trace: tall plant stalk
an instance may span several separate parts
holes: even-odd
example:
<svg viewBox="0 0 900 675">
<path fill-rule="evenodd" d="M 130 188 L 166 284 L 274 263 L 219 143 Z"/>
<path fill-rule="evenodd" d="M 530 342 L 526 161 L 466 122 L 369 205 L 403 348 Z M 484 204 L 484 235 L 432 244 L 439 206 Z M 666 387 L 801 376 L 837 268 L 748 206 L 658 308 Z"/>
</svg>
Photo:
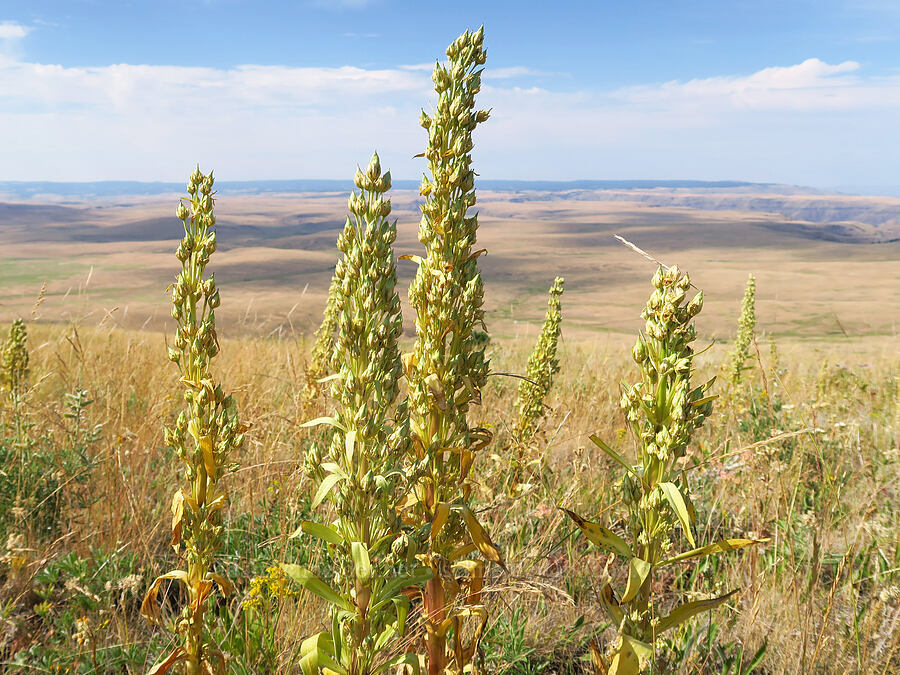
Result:
<svg viewBox="0 0 900 675">
<path fill-rule="evenodd" d="M 184 237 L 175 254 L 183 267 L 172 287 L 172 315 L 178 326 L 169 357 L 179 368 L 186 406 L 179 414 L 174 427 L 165 431 L 166 442 L 183 462 L 188 486 L 175 491 L 172 501 L 172 547 L 184 557 L 185 568 L 163 574 L 153 582 L 142 603 L 141 613 L 152 622 L 162 624 L 162 618 L 157 597 L 161 584 L 167 580 L 176 580 L 186 588 L 187 603 L 173 626 L 182 643 L 151 669 L 150 675 L 161 675 L 177 664 L 183 664 L 183 672 L 189 675 L 224 672 L 224 657 L 210 638 L 204 622 L 208 601 L 217 588 L 225 596 L 232 592 L 232 584 L 214 568 L 223 533 L 222 510 L 227 505 L 227 491 L 221 479 L 234 468 L 230 458 L 242 446 L 245 427 L 239 423 L 234 398 L 226 395 L 211 373 L 210 364 L 219 351 L 214 310 L 220 305 L 220 296 L 213 277 L 204 278 L 206 267 L 216 248 L 216 241 L 212 173 L 204 176 L 198 168 L 190 177 L 187 199 L 177 207 L 177 216 L 184 225 Z"/>
<path fill-rule="evenodd" d="M 632 386 L 625 385 L 621 403 L 629 427 L 638 443 L 635 464 L 594 435 L 590 439 L 624 469 L 621 481 L 621 502 L 625 505 L 626 537 L 566 510 L 588 539 L 599 547 L 621 557 L 627 563 L 627 581 L 625 589 L 616 594 L 607 573 L 597 596 L 618 632 L 618 638 L 605 649 L 592 645 L 593 666 L 600 675 L 637 675 L 653 665 L 657 637 L 699 613 L 719 606 L 736 591 L 715 598 L 688 602 L 662 615 L 663 605 L 654 588 L 654 581 L 660 570 L 683 561 L 755 544 L 757 540 L 729 539 L 697 548 L 693 535 L 694 509 L 689 496 L 688 476 L 677 461 L 684 456 L 692 435 L 710 414 L 714 397 L 708 393 L 714 379 L 695 387 L 691 381 L 695 366 L 691 343 L 695 338 L 694 318 L 702 309 L 702 293 L 697 293 L 689 302 L 686 295 L 691 286 L 689 277 L 676 267 L 658 269 L 653 278 L 653 291 L 642 314 L 646 324 L 633 349 L 633 356 L 641 371 L 641 380 Z M 677 554 L 675 531 L 679 527 L 692 548 Z"/>
<path fill-rule="evenodd" d="M 755 306 L 756 286 L 755 277 L 751 274 L 749 276 L 742 302 L 738 328 L 734 349 L 731 355 L 731 361 L 729 374 L 732 385 L 738 385 L 743 378 L 743 372 L 746 368 L 745 364 L 749 354 L 749 349 L 754 337 L 756 326 L 756 317 Z"/>
<path fill-rule="evenodd" d="M 531 439 L 546 411 L 544 400 L 552 385 L 553 379 L 560 369 L 557 353 L 558 342 L 561 332 L 562 315 L 561 310 L 561 298 L 564 288 L 564 278 L 556 277 L 549 291 L 548 307 L 544 323 L 536 345 L 528 361 L 526 372 L 527 379 L 520 381 L 516 406 L 519 414 L 516 430 L 516 440 L 522 445 Z"/>
<path fill-rule="evenodd" d="M 410 463 L 417 481 L 413 496 L 408 500 L 406 518 L 421 528 L 426 548 L 420 559 L 433 571 L 423 593 L 427 673 L 462 673 L 473 661 L 487 614 L 481 601 L 484 563 L 464 559 L 477 547 L 486 558 L 500 563 L 500 554 L 472 511 L 472 467 L 477 451 L 491 440 L 488 430 L 470 427 L 467 417 L 470 405 L 479 403 L 488 372 L 483 345 L 474 330 L 484 322 L 483 287 L 475 250 L 478 216 L 469 210 L 475 205 L 475 174 L 472 167 L 473 130 L 490 115 L 487 111 L 475 111 L 475 97 L 481 86 L 481 67 L 486 61 L 482 30 L 464 33 L 446 49 L 450 64 L 436 64 L 432 75 L 439 101 L 432 116 L 422 112 L 421 125 L 429 132 L 425 156 L 429 174 L 423 177 L 420 192 L 425 199 L 418 237 L 425 247 L 425 257 L 407 256 L 419 264 L 408 294 L 416 315 L 416 340 L 414 351 L 406 357 L 411 435 Z M 466 617 L 477 617 L 472 641 L 464 645 L 462 623 Z"/>
<path fill-rule="evenodd" d="M 7 395 L 16 436 L 16 444 L 20 449 L 26 445 L 26 433 L 27 425 L 23 408 L 29 364 L 29 355 L 27 347 L 27 331 L 23 318 L 17 318 L 10 326 L 7 340 L 2 345 L 2 382 Z"/>
<path fill-rule="evenodd" d="M 322 463 L 312 507 L 327 503 L 336 517 L 328 524 L 305 521 L 299 531 L 327 543 L 335 567 L 330 585 L 299 565 L 281 565 L 287 575 L 331 605 L 332 628 L 306 640 L 302 649 L 301 667 L 307 675 L 323 670 L 351 675 L 373 675 L 397 664 L 415 662 L 401 646 L 410 602 L 403 589 L 424 581 L 431 571 L 414 563 L 411 567 L 396 505 L 406 483 L 402 472 L 403 452 L 408 441 L 408 419 L 405 402 L 397 404 L 402 367 L 398 342 L 403 330 L 392 245 L 396 237 L 396 223 L 388 220 L 392 205 L 385 195 L 391 187 L 390 172 L 383 173 L 376 153 L 365 171 L 357 171 L 354 182 L 361 192 L 350 196 L 350 215 L 337 242 L 342 255 L 334 271 L 334 314 L 337 319 L 337 335 L 332 360 L 332 396 L 337 405 L 333 417 L 316 419 L 306 425 L 329 424 L 333 429 L 330 450 Z"/>
<path fill-rule="evenodd" d="M 309 364 L 306 371 L 307 380 L 306 387 L 306 395 L 311 398 L 316 396 L 324 387 L 323 379 L 329 374 L 335 349 L 335 334 L 338 329 L 338 298 L 340 291 L 340 280 L 336 272 L 330 283 L 322 322 L 317 330 Z"/>
</svg>

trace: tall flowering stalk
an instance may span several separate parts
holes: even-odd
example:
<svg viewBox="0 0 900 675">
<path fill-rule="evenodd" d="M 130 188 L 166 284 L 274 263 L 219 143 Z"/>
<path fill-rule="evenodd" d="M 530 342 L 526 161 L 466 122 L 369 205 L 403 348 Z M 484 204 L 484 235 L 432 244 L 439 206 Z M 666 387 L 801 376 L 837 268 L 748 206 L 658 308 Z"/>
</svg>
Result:
<svg viewBox="0 0 900 675">
<path fill-rule="evenodd" d="M 185 234 L 175 254 L 183 267 L 172 287 L 172 315 L 178 325 L 173 345 L 167 355 L 179 368 L 186 406 L 179 414 L 173 427 L 165 430 L 166 442 L 184 463 L 188 487 L 177 489 L 172 498 L 172 547 L 183 556 L 186 567 L 163 574 L 153 582 L 142 603 L 141 613 L 153 623 L 162 624 L 162 618 L 157 597 L 160 586 L 165 580 L 175 580 L 184 585 L 188 600 L 173 628 L 183 642 L 150 670 L 151 675 L 163 674 L 180 662 L 186 675 L 224 673 L 224 656 L 210 639 L 204 621 L 208 601 L 217 587 L 224 596 L 232 593 L 232 584 L 214 569 L 224 528 L 221 513 L 227 502 L 227 491 L 220 480 L 234 468 L 230 458 L 242 446 L 245 427 L 239 423 L 235 401 L 230 395 L 226 396 L 211 374 L 210 363 L 219 351 L 214 311 L 220 305 L 220 296 L 213 277 L 204 278 L 205 269 L 216 248 L 215 217 L 213 211 L 213 174 L 203 175 L 198 168 L 191 176 L 187 188 L 189 196 L 178 206 L 177 217 L 183 222 Z"/>
<path fill-rule="evenodd" d="M 420 192 L 425 199 L 418 237 L 425 247 L 425 257 L 406 256 L 418 263 L 418 270 L 409 290 L 410 301 L 416 312 L 416 344 L 405 363 L 408 380 L 411 441 L 410 462 L 417 482 L 406 511 L 406 519 L 420 528 L 427 548 L 420 558 L 434 573 L 422 592 L 428 672 L 432 675 L 445 672 L 460 673 L 473 661 L 487 614 L 480 600 L 485 563 L 464 559 L 477 547 L 487 559 L 500 563 L 500 554 L 471 509 L 472 481 L 471 471 L 477 450 L 490 442 L 490 432 L 470 426 L 466 417 L 471 403 L 478 403 L 489 370 L 483 347 L 474 331 L 483 324 L 483 286 L 476 259 L 482 251 L 475 250 L 478 215 L 469 211 L 476 203 L 471 154 L 474 128 L 489 117 L 488 111 L 475 111 L 475 97 L 481 86 L 481 66 L 486 62 L 482 29 L 462 35 L 446 49 L 450 64 L 436 64 L 432 75 L 439 101 L 432 116 L 422 112 L 421 125 L 429 132 L 425 156 L 430 174 L 423 177 Z M 461 623 L 468 616 L 479 617 L 471 643 L 464 644 Z"/>
<path fill-rule="evenodd" d="M 693 535 L 694 509 L 690 501 L 687 474 L 679 467 L 678 460 L 684 456 L 692 435 L 710 414 L 714 397 L 708 394 L 713 379 L 697 387 L 691 383 L 695 355 L 690 344 L 695 338 L 693 319 L 702 309 L 702 292 L 687 301 L 690 279 L 675 266 L 665 270 L 660 266 L 653 278 L 654 289 L 642 315 L 646 322 L 645 333 L 639 336 L 632 355 L 641 368 L 641 380 L 632 386 L 625 386 L 621 402 L 628 424 L 638 443 L 637 462 L 633 464 L 594 435 L 591 439 L 624 469 L 621 485 L 621 500 L 626 508 L 626 530 L 624 538 L 597 523 L 587 521 L 571 511 L 566 511 L 592 543 L 620 557 L 627 565 L 627 587 L 617 594 L 607 573 L 599 591 L 600 602 L 618 631 L 618 637 L 605 651 L 592 644 L 592 657 L 595 670 L 603 675 L 638 675 L 652 663 L 657 637 L 697 614 L 723 604 L 735 591 L 713 599 L 686 602 L 662 616 L 660 599 L 654 595 L 654 579 L 660 569 L 679 562 L 754 544 L 756 540 L 728 539 L 697 548 Z M 682 553 L 676 553 L 676 527 L 694 548 Z"/>
<path fill-rule="evenodd" d="M 550 288 L 547 313 L 540 335 L 533 351 L 529 358 L 526 373 L 528 379 L 521 381 L 518 391 L 517 406 L 519 416 L 516 428 L 516 438 L 521 443 L 526 443 L 531 439 L 537 429 L 537 425 L 545 413 L 544 400 L 552 385 L 553 379 L 560 368 L 557 353 L 558 342 L 561 332 L 561 298 L 564 288 L 564 278 L 557 277 Z"/>
<path fill-rule="evenodd" d="M 26 425 L 23 407 L 29 363 L 29 355 L 27 347 L 27 331 L 23 318 L 17 318 L 10 326 L 8 337 L 2 347 L 2 383 L 9 399 L 9 405 L 16 433 L 16 443 L 20 445 L 26 442 Z"/>
<path fill-rule="evenodd" d="M 745 362 L 749 355 L 749 348 L 752 342 L 756 326 L 755 300 L 756 288 L 755 277 L 751 274 L 749 276 L 742 302 L 737 335 L 734 350 L 731 355 L 730 373 L 730 380 L 733 385 L 740 383 L 745 367 Z"/>
<path fill-rule="evenodd" d="M 431 571 L 421 566 L 404 570 L 406 546 L 396 505 L 404 482 L 402 468 L 409 427 L 405 403 L 397 404 L 402 368 L 398 342 L 403 330 L 392 245 L 396 237 L 396 223 L 388 220 L 392 204 L 385 196 L 391 185 L 390 172 L 383 173 L 376 153 L 365 171 L 357 171 L 354 182 L 361 192 L 349 198 L 350 215 L 337 242 L 342 255 L 336 266 L 334 308 L 338 326 L 332 361 L 332 396 L 338 404 L 333 417 L 316 419 L 306 425 L 328 424 L 334 428 L 329 451 L 323 459 L 313 506 L 328 502 L 336 518 L 329 525 L 305 521 L 299 530 L 328 544 L 334 566 L 331 585 L 298 565 L 282 565 L 288 576 L 332 605 L 332 629 L 308 638 L 302 648 L 301 667 L 306 674 L 322 671 L 362 675 L 373 675 L 412 659 L 400 645 L 410 604 L 404 588 L 424 581 Z"/>
<path fill-rule="evenodd" d="M 329 286 L 328 295 L 321 325 L 316 332 L 310 362 L 306 372 L 307 378 L 307 395 L 313 396 L 319 392 L 322 385 L 320 381 L 326 377 L 331 366 L 335 345 L 335 334 L 338 328 L 338 296 L 340 292 L 340 280 L 335 272 Z"/>
</svg>

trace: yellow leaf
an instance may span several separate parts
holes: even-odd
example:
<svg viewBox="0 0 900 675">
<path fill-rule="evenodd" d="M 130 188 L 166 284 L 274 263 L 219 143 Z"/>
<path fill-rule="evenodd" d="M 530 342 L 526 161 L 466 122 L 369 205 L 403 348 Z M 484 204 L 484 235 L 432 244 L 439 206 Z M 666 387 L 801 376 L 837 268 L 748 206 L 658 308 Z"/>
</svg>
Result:
<svg viewBox="0 0 900 675">
<path fill-rule="evenodd" d="M 596 641 L 591 641 L 589 645 L 591 662 L 594 668 L 596 675 L 607 675 L 609 671 L 609 667 Z"/>
<path fill-rule="evenodd" d="M 173 496 L 171 508 L 173 516 L 171 529 L 172 533 L 171 545 L 177 549 L 179 543 L 181 539 L 182 523 L 184 507 L 184 494 L 180 488 Z"/>
<path fill-rule="evenodd" d="M 163 675 L 169 671 L 173 665 L 174 665 L 187 659 L 187 653 L 183 647 L 179 646 L 174 649 L 164 660 L 157 663 L 148 671 L 148 675 Z"/>
<path fill-rule="evenodd" d="M 622 602 L 630 602 L 637 594 L 647 578 L 652 567 L 650 563 L 638 557 L 634 557 L 630 559 L 629 568 L 629 574 L 625 592 L 622 598 Z"/>
<path fill-rule="evenodd" d="M 430 536 L 431 542 L 435 541 L 441 530 L 448 519 L 450 511 L 450 505 L 445 502 L 438 502 L 435 506 L 434 513 L 434 517 L 432 521 Z"/>
<path fill-rule="evenodd" d="M 442 411 L 447 411 L 447 400 L 440 380 L 436 374 L 432 373 L 426 377 L 424 382 L 429 391 L 432 395 L 438 408 Z"/>
<path fill-rule="evenodd" d="M 208 476 L 214 479 L 217 479 L 216 465 L 211 437 L 208 435 L 200 437 L 199 442 L 205 468 Z"/>
<path fill-rule="evenodd" d="M 657 634 L 660 634 L 670 629 L 678 626 L 695 615 L 704 611 L 712 610 L 725 602 L 738 591 L 738 588 L 724 595 L 714 598 L 686 603 L 673 610 L 671 613 L 660 621 L 657 627 Z"/>
<path fill-rule="evenodd" d="M 148 590 L 142 602 L 140 612 L 150 623 L 161 624 L 161 615 L 157 601 L 158 592 L 162 582 L 168 579 L 181 581 L 185 586 L 189 585 L 187 572 L 180 570 L 175 570 L 162 575 L 156 578 Z"/>
<path fill-rule="evenodd" d="M 505 564 L 504 564 L 499 550 L 491 540 L 487 531 L 483 528 L 470 508 L 463 506 L 462 511 L 463 517 L 473 541 L 481 553 L 489 560 L 498 564 L 505 569 Z"/>
<path fill-rule="evenodd" d="M 640 661 L 636 652 L 629 641 L 621 635 L 618 647 L 616 649 L 610 664 L 608 675 L 640 675 Z"/>
<path fill-rule="evenodd" d="M 608 529 L 596 523 L 588 521 L 568 509 L 561 508 L 576 524 L 584 533 L 587 538 L 596 545 L 600 547 L 628 558 L 632 557 L 633 554 L 626 541 Z"/>
<path fill-rule="evenodd" d="M 207 573 L 207 579 L 215 582 L 219 587 L 223 595 L 230 595 L 234 590 L 233 586 L 229 580 L 221 574 L 212 572 Z"/>
<path fill-rule="evenodd" d="M 659 486 L 663 493 L 679 520 L 683 530 L 691 546 L 696 546 L 691 527 L 691 520 L 689 512 L 684 499 L 680 491 L 676 485 L 670 482 L 662 482 Z"/>
<path fill-rule="evenodd" d="M 661 567 L 669 564 L 707 555 L 724 552 L 762 543 L 768 542 L 769 538 L 756 540 L 734 538 L 736 539 L 727 539 L 682 553 L 660 562 L 656 566 Z"/>
</svg>

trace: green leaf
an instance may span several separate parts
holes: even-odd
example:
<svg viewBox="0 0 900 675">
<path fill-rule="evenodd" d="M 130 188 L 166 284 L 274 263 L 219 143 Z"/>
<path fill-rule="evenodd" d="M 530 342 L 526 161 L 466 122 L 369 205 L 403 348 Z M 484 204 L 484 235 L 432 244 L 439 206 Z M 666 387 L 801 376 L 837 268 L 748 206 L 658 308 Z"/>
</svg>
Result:
<svg viewBox="0 0 900 675">
<path fill-rule="evenodd" d="M 311 507 L 316 508 L 325 498 L 335 484 L 344 479 L 344 477 L 338 474 L 333 473 L 325 476 L 316 492 L 312 501 Z"/>
<path fill-rule="evenodd" d="M 561 508 L 576 524 L 582 531 L 588 539 L 596 545 L 607 550 L 627 558 L 633 557 L 633 554 L 626 541 L 608 529 L 598 524 L 586 520 L 568 509 Z"/>
<path fill-rule="evenodd" d="M 767 639 L 764 639 L 763 643 L 746 665 L 743 675 L 749 675 L 756 670 L 756 669 L 761 663 L 765 655 L 767 648 Z"/>
<path fill-rule="evenodd" d="M 296 538 L 302 533 L 308 534 L 327 543 L 338 545 L 343 544 L 344 540 L 336 530 L 329 526 L 311 521 L 302 521 L 300 527 L 288 537 L 291 538 Z"/>
<path fill-rule="evenodd" d="M 380 673 L 397 666 L 404 665 L 412 671 L 413 675 L 419 675 L 422 673 L 418 655 L 414 653 L 405 653 L 377 667 L 373 672 L 375 674 Z"/>
<path fill-rule="evenodd" d="M 670 482 L 666 482 L 658 484 L 666 498 L 679 520 L 683 530 L 691 546 L 697 547 L 693 536 L 691 526 L 691 519 L 684 499 L 680 491 L 676 485 Z"/>
<path fill-rule="evenodd" d="M 351 430 L 345 434 L 345 448 L 348 459 L 352 457 L 355 446 L 356 438 L 356 429 Z"/>
<path fill-rule="evenodd" d="M 397 614 L 397 619 L 396 630 L 401 636 L 405 634 L 406 626 L 406 622 L 410 607 L 410 603 L 409 598 L 405 595 L 402 594 L 393 599 Z"/>
<path fill-rule="evenodd" d="M 432 578 L 433 572 L 431 568 L 427 566 L 419 566 L 407 574 L 393 579 L 382 587 L 374 592 L 371 612 L 372 611 L 378 610 L 396 597 L 404 588 L 411 587 L 417 587 L 422 585 Z"/>
<path fill-rule="evenodd" d="M 328 425 L 339 429 L 342 431 L 346 432 L 345 427 L 338 422 L 335 418 L 326 416 L 313 419 L 300 425 L 303 428 L 307 428 L 322 425 Z"/>
<path fill-rule="evenodd" d="M 739 591 L 736 589 L 724 595 L 711 599 L 689 602 L 684 604 L 674 610 L 667 616 L 659 621 L 656 631 L 658 635 L 671 628 L 677 627 L 695 615 L 702 612 L 714 609 L 723 603 Z"/>
<path fill-rule="evenodd" d="M 302 566 L 291 564 L 281 563 L 280 566 L 288 576 L 305 589 L 329 603 L 343 609 L 350 611 L 352 607 L 348 601 L 342 597 L 323 581 L 314 574 Z"/>
<path fill-rule="evenodd" d="M 355 574 L 360 583 L 367 586 L 371 580 L 372 572 L 369 555 L 366 546 L 361 542 L 351 542 L 351 555 L 354 565 Z"/>
<path fill-rule="evenodd" d="M 635 470 L 633 466 L 628 463 L 620 454 L 608 445 L 596 435 L 590 435 L 590 440 L 613 459 L 622 466 L 637 479 L 640 480 L 640 477 Z"/>
<path fill-rule="evenodd" d="M 323 666 L 342 674 L 347 673 L 345 669 L 335 662 L 333 636 L 326 632 L 321 632 L 304 640 L 300 648 L 301 659 L 300 664 L 303 675 L 318 675 Z"/>
<path fill-rule="evenodd" d="M 727 539 L 682 553 L 660 562 L 655 566 L 660 567 L 673 563 L 717 553 L 725 552 L 742 548 L 749 546 L 768 542 L 769 538 L 756 540 L 734 538 L 736 539 Z"/>
<path fill-rule="evenodd" d="M 637 594 L 647 578 L 650 572 L 652 567 L 650 563 L 638 557 L 634 557 L 630 559 L 629 568 L 629 574 L 625 592 L 622 598 L 622 602 L 630 602 Z"/>
<path fill-rule="evenodd" d="M 717 394 L 711 395 L 700 398 L 693 401 L 691 403 L 692 406 L 697 407 L 701 406 L 708 402 L 712 401 L 718 398 L 720 396 Z"/>
</svg>

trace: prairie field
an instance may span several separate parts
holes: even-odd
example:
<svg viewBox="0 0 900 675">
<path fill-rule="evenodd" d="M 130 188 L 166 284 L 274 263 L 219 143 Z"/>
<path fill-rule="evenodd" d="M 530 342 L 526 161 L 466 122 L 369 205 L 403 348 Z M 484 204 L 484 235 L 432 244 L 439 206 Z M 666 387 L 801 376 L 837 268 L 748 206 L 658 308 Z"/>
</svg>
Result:
<svg viewBox="0 0 900 675">
<path fill-rule="evenodd" d="M 566 336 L 594 340 L 625 333 L 630 341 L 638 327 L 653 265 L 612 238 L 617 233 L 666 262 L 689 270 L 698 288 L 708 289 L 703 319 L 705 337 L 730 339 L 748 272 L 760 282 L 757 303 L 760 330 L 780 337 L 805 340 L 893 338 L 900 315 L 899 241 L 892 221 L 879 225 L 791 220 L 774 213 L 727 209 L 746 205 L 747 194 L 732 203 L 727 195 L 648 191 L 494 192 L 481 190 L 478 197 L 480 261 L 485 283 L 485 302 L 491 335 L 503 339 L 537 332 L 543 319 L 546 291 L 556 274 L 566 277 Z M 183 232 L 174 212 L 178 194 L 128 199 L 98 199 L 47 204 L 22 202 L 0 205 L 0 242 L 7 256 L 0 279 L 5 317 L 28 316 L 43 282 L 48 283 L 39 315 L 43 321 L 98 323 L 163 331 L 172 326 L 165 289 L 176 277 L 172 254 Z M 346 218 L 347 193 L 307 193 L 292 195 L 224 195 L 216 202 L 220 244 L 214 273 L 230 299 L 219 312 L 224 335 L 300 335 L 318 327 L 336 257 L 335 240 Z M 393 217 L 398 218 L 396 255 L 421 252 L 417 234 L 420 197 L 410 189 L 392 191 Z M 817 217 L 821 196 L 772 195 L 768 206 L 801 216 Z M 887 210 L 900 220 L 900 199 L 869 198 L 868 207 L 850 215 L 879 223 Z M 414 333 L 405 291 L 416 267 L 409 261 L 399 261 L 398 270 L 407 336 Z M 855 204 L 860 197 L 831 197 L 837 205 Z M 659 203 L 712 204 L 711 208 L 655 205 Z M 839 207 L 823 216 L 843 215 Z"/>
<path fill-rule="evenodd" d="M 706 294 L 697 335 L 711 347 L 697 358 L 698 381 L 718 374 L 713 414 L 696 436 L 683 463 L 692 476 L 698 542 L 738 535 L 767 542 L 742 552 L 681 565 L 653 583 L 684 600 L 739 589 L 723 606 L 684 625 L 664 642 L 658 668 L 685 673 L 894 673 L 900 668 L 900 417 L 896 337 L 899 243 L 831 241 L 812 225 L 779 227 L 775 216 L 534 195 L 521 200 L 500 192 L 482 195 L 480 227 L 491 373 L 472 421 L 491 430 L 494 440 L 477 454 L 473 501 L 507 566 L 489 568 L 484 594 L 490 617 L 481 644 L 480 668 L 489 673 L 589 673 L 588 642 L 615 632 L 596 599 L 608 555 L 579 537 L 560 506 L 613 525 L 620 481 L 615 464 L 588 440 L 593 433 L 628 454 L 633 446 L 619 403 L 622 385 L 639 377 L 630 353 L 654 265 L 613 239 L 619 233 L 670 264 L 679 263 Z M 150 581 L 176 564 L 168 524 L 172 491 L 180 482 L 180 466 L 163 437 L 182 400 L 174 366 L 164 357 L 174 329 L 165 290 L 175 273 L 172 251 L 180 237 L 170 198 L 129 204 L 21 205 L 0 234 L 5 250 L 3 315 L 27 318 L 30 365 L 19 413 L 4 403 L 3 533 L 6 543 L 0 575 L 0 663 L 5 672 L 143 673 L 173 645 L 168 633 L 149 626 L 138 613 Z M 216 377 L 233 391 L 249 433 L 230 478 L 221 566 L 236 588 L 231 597 L 219 600 L 211 630 L 231 673 L 296 673 L 302 640 L 322 626 L 328 611 L 316 595 L 285 587 L 271 570 L 282 562 L 301 563 L 329 578 L 325 547 L 291 535 L 312 513 L 313 484 L 303 459 L 325 432 L 300 424 L 328 413 L 334 405 L 325 394 L 309 395 L 306 372 L 336 255 L 334 244 L 346 198 L 333 195 L 219 198 L 219 249 L 213 270 L 223 295 Z M 540 325 L 549 281 L 565 275 L 559 372 L 546 400 L 547 413 L 528 447 L 515 443 L 516 390 Z M 725 376 L 747 273 L 756 275 L 758 328 L 744 380 L 734 385 Z M 413 194 L 394 196 L 398 253 L 417 251 Z M 411 348 L 414 331 L 404 291 L 404 350 Z M 164 593 L 163 606 L 182 603 L 174 586 Z M 25 437 L 30 465 L 16 468 Z M 403 288 L 413 274 L 398 263 Z"/>
</svg>

